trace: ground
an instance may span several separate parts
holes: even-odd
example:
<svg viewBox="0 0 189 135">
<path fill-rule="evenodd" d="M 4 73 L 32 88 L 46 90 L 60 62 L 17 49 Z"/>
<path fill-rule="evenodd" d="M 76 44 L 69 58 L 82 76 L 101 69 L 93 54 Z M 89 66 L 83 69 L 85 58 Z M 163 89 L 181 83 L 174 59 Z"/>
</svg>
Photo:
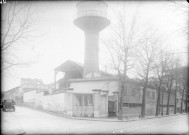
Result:
<svg viewBox="0 0 189 135">
<path fill-rule="evenodd" d="M 8 133 L 19 132 L 23 131 L 27 134 L 50 134 L 54 133 L 58 134 L 63 133 L 63 134 L 72 133 L 81 133 L 79 134 L 86 133 L 129 133 L 167 133 L 171 134 L 174 133 L 179 134 L 183 134 L 188 133 L 189 130 L 188 125 L 188 115 L 185 114 L 181 115 L 167 117 L 150 119 L 132 121 L 128 122 L 122 122 L 116 121 L 118 122 L 102 121 L 95 121 L 83 120 L 71 119 L 60 116 L 47 113 L 27 108 L 21 107 L 16 107 L 16 111 L 14 112 L 2 112 L 2 128 L 4 133 Z"/>
</svg>

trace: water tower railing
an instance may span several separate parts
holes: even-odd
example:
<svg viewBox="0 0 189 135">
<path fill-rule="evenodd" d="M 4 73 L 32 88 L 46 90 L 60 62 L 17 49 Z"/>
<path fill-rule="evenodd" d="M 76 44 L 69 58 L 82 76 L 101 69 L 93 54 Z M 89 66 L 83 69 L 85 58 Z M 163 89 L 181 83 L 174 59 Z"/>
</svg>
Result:
<svg viewBox="0 0 189 135">
<path fill-rule="evenodd" d="M 73 19 L 75 19 L 86 16 L 97 16 L 106 18 L 110 20 L 110 18 L 106 12 L 95 10 L 88 10 L 86 11 L 81 11 L 76 13 L 73 17 Z"/>
</svg>

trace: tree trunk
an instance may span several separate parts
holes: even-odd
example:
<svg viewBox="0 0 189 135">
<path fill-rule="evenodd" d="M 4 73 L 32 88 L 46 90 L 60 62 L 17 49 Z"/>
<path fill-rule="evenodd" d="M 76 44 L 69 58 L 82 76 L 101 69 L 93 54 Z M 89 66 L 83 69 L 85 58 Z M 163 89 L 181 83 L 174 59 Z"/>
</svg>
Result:
<svg viewBox="0 0 189 135">
<path fill-rule="evenodd" d="M 121 90 L 120 94 L 119 98 L 120 96 L 120 103 L 119 108 L 118 119 L 121 120 L 123 119 L 123 95 L 124 85 L 122 81 L 121 84 L 121 88 L 120 92 Z"/>
<path fill-rule="evenodd" d="M 169 115 L 169 105 L 170 95 L 170 91 L 169 89 L 168 93 L 167 106 L 166 116 L 167 115 Z"/>
<path fill-rule="evenodd" d="M 141 117 L 144 118 L 145 116 L 145 98 L 146 92 L 146 88 L 143 88 L 143 95 L 142 100 L 142 104 Z"/>
<path fill-rule="evenodd" d="M 124 51 L 125 55 L 124 60 L 124 80 L 122 81 L 121 88 L 121 93 L 120 98 L 121 96 L 120 103 L 120 111 L 118 119 L 121 120 L 123 119 L 123 107 L 124 97 L 126 90 L 127 76 L 127 59 L 128 55 L 127 57 L 128 53 L 128 49 L 126 48 Z M 125 46 L 125 43 L 124 44 Z"/>
<path fill-rule="evenodd" d="M 146 95 L 146 90 L 148 83 L 149 69 L 149 65 L 148 63 L 147 69 L 146 78 L 145 79 L 145 83 L 143 91 L 142 105 L 141 112 L 141 117 L 144 118 L 145 116 L 145 107 L 146 101 L 145 103 Z"/>
<path fill-rule="evenodd" d="M 178 113 L 177 112 L 177 92 L 175 90 L 175 103 L 174 110 L 174 114 Z"/>
<path fill-rule="evenodd" d="M 163 107 L 164 109 L 163 102 L 163 88 L 162 90 L 162 104 L 161 109 L 162 109 L 161 114 L 163 117 Z"/>
<path fill-rule="evenodd" d="M 188 93 L 186 93 L 186 97 L 185 106 L 185 112 L 188 112 Z"/>
<path fill-rule="evenodd" d="M 154 116 L 158 116 L 159 112 L 160 99 L 160 87 L 158 87 L 158 94 L 156 106 L 156 115 Z"/>
<path fill-rule="evenodd" d="M 181 115 L 183 112 L 183 99 L 184 95 L 184 91 L 183 89 L 182 93 L 181 106 Z"/>
</svg>

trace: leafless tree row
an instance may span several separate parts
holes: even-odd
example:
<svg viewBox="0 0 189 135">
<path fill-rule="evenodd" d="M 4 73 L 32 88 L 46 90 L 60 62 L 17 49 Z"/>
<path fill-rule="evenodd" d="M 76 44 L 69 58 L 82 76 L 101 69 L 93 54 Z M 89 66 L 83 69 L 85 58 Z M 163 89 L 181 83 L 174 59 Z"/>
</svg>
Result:
<svg viewBox="0 0 189 135">
<path fill-rule="evenodd" d="M 128 77 L 128 73 L 130 69 L 135 69 L 139 78 L 140 78 L 143 89 L 142 103 L 141 112 L 141 118 L 145 117 L 146 91 L 147 87 L 150 85 L 156 89 L 157 93 L 156 112 L 156 116 L 158 116 L 160 111 L 160 103 L 163 116 L 163 103 L 160 102 L 160 98 L 163 102 L 163 98 L 160 97 L 167 93 L 167 100 L 166 115 L 169 115 L 170 97 L 173 93 L 175 98 L 174 100 L 175 102 L 174 113 L 177 113 L 177 94 L 182 92 L 181 110 L 181 114 L 183 109 L 183 103 L 186 97 L 186 84 L 187 78 L 179 78 L 175 70 L 181 68 L 181 61 L 178 56 L 174 55 L 171 51 L 165 49 L 162 40 L 161 36 L 157 36 L 157 31 L 147 27 L 140 26 L 138 20 L 137 16 L 137 12 L 132 16 L 130 25 L 128 27 L 128 19 L 126 22 L 126 16 L 124 12 L 117 12 L 116 14 L 118 22 L 117 26 L 112 29 L 111 33 L 113 33 L 109 40 L 105 42 L 109 51 L 112 61 L 113 69 L 117 70 L 121 84 L 119 95 L 119 101 L 120 105 L 119 107 L 118 118 L 122 120 L 123 112 L 123 97 L 127 92 L 127 86 L 126 88 Z"/>
</svg>

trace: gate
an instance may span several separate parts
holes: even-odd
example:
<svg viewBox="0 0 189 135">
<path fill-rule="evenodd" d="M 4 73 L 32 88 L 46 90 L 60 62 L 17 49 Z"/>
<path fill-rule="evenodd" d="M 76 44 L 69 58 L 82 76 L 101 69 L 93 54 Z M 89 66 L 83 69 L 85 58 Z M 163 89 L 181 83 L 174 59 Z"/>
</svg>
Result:
<svg viewBox="0 0 189 135">
<path fill-rule="evenodd" d="M 80 117 L 92 117 L 94 116 L 93 105 L 93 94 L 76 93 L 75 93 L 74 92 L 73 99 L 73 116 Z"/>
</svg>

